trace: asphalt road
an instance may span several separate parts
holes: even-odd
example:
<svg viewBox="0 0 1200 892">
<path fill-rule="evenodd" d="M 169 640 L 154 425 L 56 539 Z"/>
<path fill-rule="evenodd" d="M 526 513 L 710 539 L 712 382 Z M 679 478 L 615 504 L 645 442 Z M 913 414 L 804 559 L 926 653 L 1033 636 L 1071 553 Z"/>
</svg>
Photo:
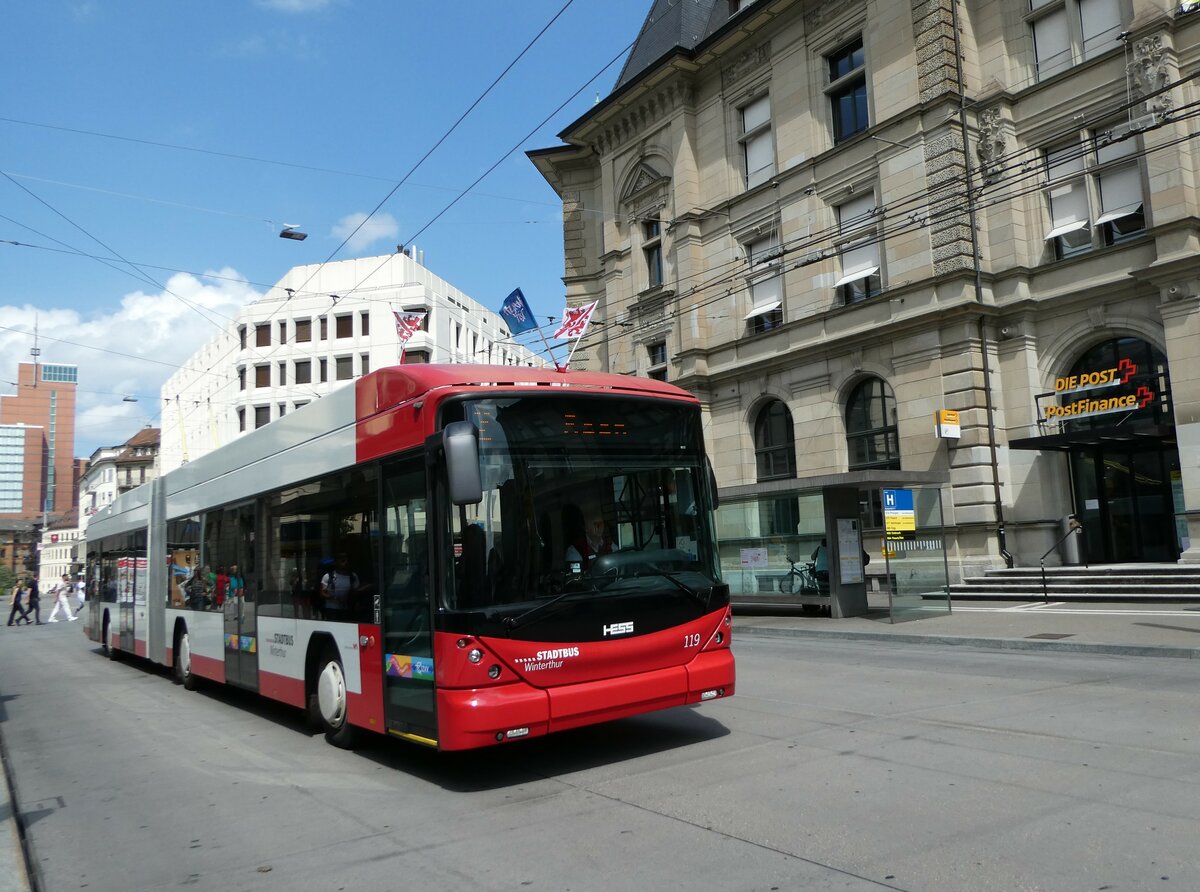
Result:
<svg viewBox="0 0 1200 892">
<path fill-rule="evenodd" d="M 106 662 L 71 624 L 0 634 L 0 728 L 42 890 L 276 889 L 549 890 L 679 889 L 784 890 L 1192 890 L 1200 888 L 1200 666 L 1195 661 L 1033 652 L 1010 653 L 886 642 L 742 639 L 737 644 L 739 695 L 727 701 L 643 717 L 479 753 L 441 755 L 384 739 L 351 754 L 330 747 L 292 712 L 224 688 L 188 693 L 145 664 Z"/>
</svg>

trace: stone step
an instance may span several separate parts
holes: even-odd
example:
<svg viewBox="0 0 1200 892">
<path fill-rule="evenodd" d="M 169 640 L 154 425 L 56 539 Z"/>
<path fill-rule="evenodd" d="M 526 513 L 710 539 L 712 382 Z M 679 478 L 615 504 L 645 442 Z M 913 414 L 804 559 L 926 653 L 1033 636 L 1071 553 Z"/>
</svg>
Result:
<svg viewBox="0 0 1200 892">
<path fill-rule="evenodd" d="M 1098 601 L 1142 600 L 1166 602 L 1192 601 L 1200 603 L 1200 569 L 1175 565 L 1119 565 L 1095 567 L 1047 567 L 1043 575 L 1041 568 L 1018 568 L 990 571 L 984 576 L 970 577 L 950 588 L 951 597 L 962 600 L 1038 600 L 1042 599 Z"/>
</svg>

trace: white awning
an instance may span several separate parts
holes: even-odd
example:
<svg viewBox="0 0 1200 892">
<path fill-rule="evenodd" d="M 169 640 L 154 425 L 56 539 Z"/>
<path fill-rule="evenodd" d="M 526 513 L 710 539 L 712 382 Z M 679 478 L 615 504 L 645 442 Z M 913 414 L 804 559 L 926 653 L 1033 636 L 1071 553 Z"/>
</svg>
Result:
<svg viewBox="0 0 1200 892">
<path fill-rule="evenodd" d="M 1062 224 L 1054 228 L 1046 234 L 1045 239 L 1046 241 L 1086 228 L 1089 222 L 1085 219 Z"/>
<path fill-rule="evenodd" d="M 1125 206 L 1103 214 L 1096 222 L 1097 226 L 1141 212 L 1143 206 L 1141 202 L 1138 203 Z"/>
<path fill-rule="evenodd" d="M 781 306 L 782 302 L 778 300 L 772 302 L 754 307 L 744 318 L 746 320 L 759 316 L 777 309 Z"/>
<path fill-rule="evenodd" d="M 836 282 L 834 286 L 836 288 L 868 277 L 874 274 L 879 270 L 879 266 L 873 266 L 848 273 Z"/>
</svg>

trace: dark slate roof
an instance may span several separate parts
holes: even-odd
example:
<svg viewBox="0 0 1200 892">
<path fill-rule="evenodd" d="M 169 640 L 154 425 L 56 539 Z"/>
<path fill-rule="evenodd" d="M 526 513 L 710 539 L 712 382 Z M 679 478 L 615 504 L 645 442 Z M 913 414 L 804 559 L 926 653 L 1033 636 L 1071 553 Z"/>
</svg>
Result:
<svg viewBox="0 0 1200 892">
<path fill-rule="evenodd" d="M 655 0 L 613 90 L 614 93 L 637 79 L 664 56 L 676 50 L 691 51 L 725 24 L 729 18 L 729 0 Z"/>
</svg>

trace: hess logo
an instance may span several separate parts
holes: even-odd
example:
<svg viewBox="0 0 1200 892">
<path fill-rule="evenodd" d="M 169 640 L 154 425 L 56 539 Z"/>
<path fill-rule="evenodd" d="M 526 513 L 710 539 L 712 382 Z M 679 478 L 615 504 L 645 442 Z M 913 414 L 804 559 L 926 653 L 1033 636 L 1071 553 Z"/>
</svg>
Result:
<svg viewBox="0 0 1200 892">
<path fill-rule="evenodd" d="M 603 626 L 603 635 L 607 637 L 611 636 L 632 634 L 634 631 L 634 625 L 632 621 L 627 621 Z"/>
</svg>

